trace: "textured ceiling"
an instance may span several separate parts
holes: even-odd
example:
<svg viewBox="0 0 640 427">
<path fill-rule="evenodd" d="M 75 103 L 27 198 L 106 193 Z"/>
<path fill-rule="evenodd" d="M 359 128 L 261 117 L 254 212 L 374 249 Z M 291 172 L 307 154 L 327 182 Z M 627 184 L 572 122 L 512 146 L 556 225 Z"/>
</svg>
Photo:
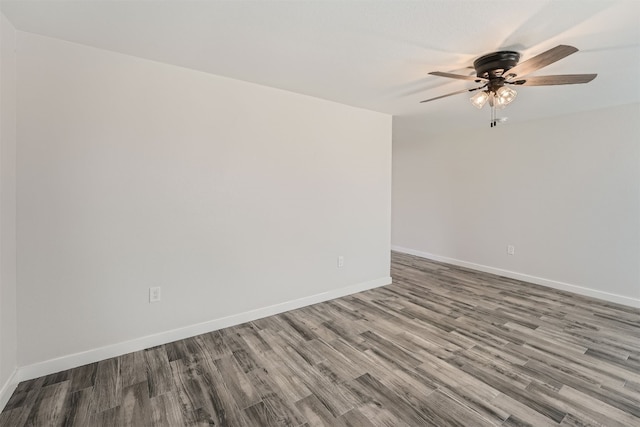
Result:
<svg viewBox="0 0 640 427">
<path fill-rule="evenodd" d="M 480 55 L 500 49 L 518 50 L 526 59 L 559 44 L 575 45 L 581 51 L 533 74 L 599 73 L 594 81 L 585 85 L 542 87 L 519 87 L 517 99 L 500 114 L 509 116 L 509 123 L 640 102 L 640 1 L 591 1 L 587 0 L 525 1 L 237 1 L 1 1 L 0 8 L 17 29 L 278 88 L 404 117 L 400 122 L 428 128 L 435 132 L 452 128 L 488 127 L 489 111 L 474 109 L 465 93 L 422 105 L 418 101 L 457 90 L 474 87 L 475 83 L 429 76 L 428 71 L 472 72 L 467 67 Z"/>
</svg>

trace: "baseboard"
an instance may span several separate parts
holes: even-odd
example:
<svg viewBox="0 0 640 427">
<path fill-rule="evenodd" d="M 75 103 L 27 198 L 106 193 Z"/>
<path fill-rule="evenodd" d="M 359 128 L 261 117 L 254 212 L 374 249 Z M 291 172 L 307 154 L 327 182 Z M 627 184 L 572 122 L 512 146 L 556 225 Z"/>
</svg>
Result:
<svg viewBox="0 0 640 427">
<path fill-rule="evenodd" d="M 17 379 L 17 369 L 13 371 L 13 372 L 2 386 L 0 390 L 0 413 L 4 409 L 10 398 L 14 392 L 19 382 Z"/>
<path fill-rule="evenodd" d="M 442 256 L 398 246 L 392 245 L 391 249 L 395 251 L 450 264 L 475 270 L 510 278 L 540 285 L 555 289 L 574 293 L 636 308 L 640 308 L 640 299 L 609 293 L 576 285 L 553 280 L 530 275 L 502 269 Z"/>
<path fill-rule="evenodd" d="M 17 382 L 23 381 L 73 368 L 87 364 L 179 340 L 220 329 L 236 325 L 333 299 L 390 284 L 392 280 L 390 276 L 377 279 L 313 295 L 221 318 L 123 342 L 61 357 L 18 368 L 15 378 Z"/>
</svg>

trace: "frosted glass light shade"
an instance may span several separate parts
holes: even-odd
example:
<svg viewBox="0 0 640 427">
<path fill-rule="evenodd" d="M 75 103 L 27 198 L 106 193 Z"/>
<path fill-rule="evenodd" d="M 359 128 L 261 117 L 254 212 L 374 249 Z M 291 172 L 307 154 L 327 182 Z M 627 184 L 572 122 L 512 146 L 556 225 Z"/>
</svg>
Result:
<svg viewBox="0 0 640 427">
<path fill-rule="evenodd" d="M 502 107 L 506 106 L 514 100 L 517 94 L 516 91 L 506 86 L 503 86 L 498 89 L 495 97 L 497 106 Z"/>
<path fill-rule="evenodd" d="M 476 108 L 481 109 L 487 101 L 489 98 L 489 94 L 487 91 L 483 91 L 476 94 L 470 98 L 470 101 Z"/>
</svg>

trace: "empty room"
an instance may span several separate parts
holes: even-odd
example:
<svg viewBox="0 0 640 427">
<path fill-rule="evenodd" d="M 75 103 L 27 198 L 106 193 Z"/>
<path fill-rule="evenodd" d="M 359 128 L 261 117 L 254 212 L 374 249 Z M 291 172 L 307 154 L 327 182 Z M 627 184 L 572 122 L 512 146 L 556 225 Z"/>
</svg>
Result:
<svg viewBox="0 0 640 427">
<path fill-rule="evenodd" d="M 640 2 L 635 0 L 213 1 L 169 0 L 0 0 L 0 426 L 358 426 L 640 426 Z"/>
</svg>

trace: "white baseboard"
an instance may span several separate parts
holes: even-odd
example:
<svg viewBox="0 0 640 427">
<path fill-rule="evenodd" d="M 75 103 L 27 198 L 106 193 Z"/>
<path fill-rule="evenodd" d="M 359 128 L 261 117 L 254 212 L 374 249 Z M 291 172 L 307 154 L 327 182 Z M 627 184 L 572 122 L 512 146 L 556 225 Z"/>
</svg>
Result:
<svg viewBox="0 0 640 427">
<path fill-rule="evenodd" d="M 2 411 L 8 402 L 10 398 L 14 392 L 19 382 L 17 379 L 17 369 L 13 371 L 13 372 L 2 386 L 0 389 L 0 411 Z"/>
<path fill-rule="evenodd" d="M 501 276 L 532 283 L 585 296 L 591 297 L 636 308 L 640 308 L 640 299 L 623 296 L 567 283 L 502 269 L 474 263 L 438 255 L 402 247 L 392 245 L 391 250 L 450 264 Z"/>
<path fill-rule="evenodd" d="M 179 340 L 205 333 L 292 310 L 374 288 L 390 284 L 392 281 L 391 277 L 384 277 L 360 283 L 310 296 L 265 307 L 197 324 L 131 340 L 57 358 L 18 368 L 15 378 L 16 383 L 110 358 Z"/>
</svg>

